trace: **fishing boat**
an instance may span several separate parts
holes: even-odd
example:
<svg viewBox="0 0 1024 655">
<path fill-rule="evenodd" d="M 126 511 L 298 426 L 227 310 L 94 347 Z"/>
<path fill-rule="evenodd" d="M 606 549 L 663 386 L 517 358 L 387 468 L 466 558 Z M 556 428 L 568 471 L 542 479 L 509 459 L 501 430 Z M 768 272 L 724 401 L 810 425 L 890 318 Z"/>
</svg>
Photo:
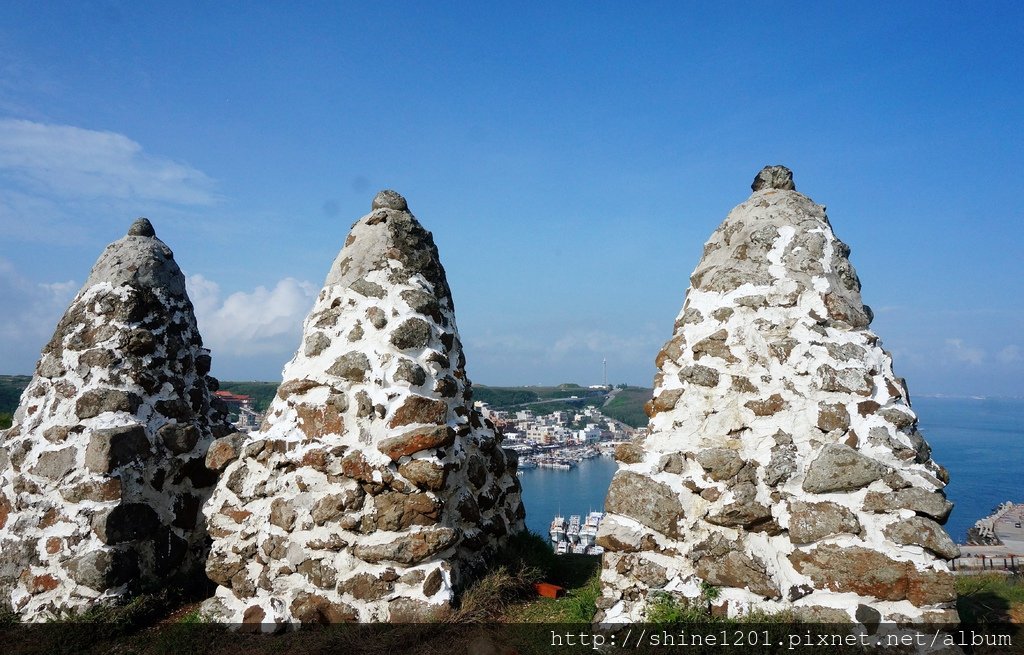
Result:
<svg viewBox="0 0 1024 655">
<path fill-rule="evenodd" d="M 569 519 L 568 527 L 566 531 L 566 536 L 569 541 L 575 544 L 580 541 L 580 534 L 581 524 L 579 515 L 571 515 Z"/>
<path fill-rule="evenodd" d="M 552 541 L 556 543 L 563 542 L 566 538 L 566 522 L 565 518 L 559 515 L 556 515 L 551 523 L 549 532 Z"/>
<path fill-rule="evenodd" d="M 580 542 L 588 546 L 594 546 L 598 530 L 603 514 L 602 512 L 595 512 L 593 511 L 588 514 L 586 521 L 580 530 Z"/>
</svg>

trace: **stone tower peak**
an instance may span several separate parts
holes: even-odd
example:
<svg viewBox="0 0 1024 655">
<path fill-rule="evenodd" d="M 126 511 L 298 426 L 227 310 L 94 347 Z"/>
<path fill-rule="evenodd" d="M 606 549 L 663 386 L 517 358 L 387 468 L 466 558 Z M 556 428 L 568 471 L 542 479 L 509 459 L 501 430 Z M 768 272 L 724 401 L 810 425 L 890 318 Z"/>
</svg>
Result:
<svg viewBox="0 0 1024 655">
<path fill-rule="evenodd" d="M 767 189 L 786 190 L 796 191 L 796 187 L 793 178 L 793 172 L 788 168 L 781 165 L 768 165 L 763 168 L 755 177 L 751 187 L 754 192 Z"/>
</svg>

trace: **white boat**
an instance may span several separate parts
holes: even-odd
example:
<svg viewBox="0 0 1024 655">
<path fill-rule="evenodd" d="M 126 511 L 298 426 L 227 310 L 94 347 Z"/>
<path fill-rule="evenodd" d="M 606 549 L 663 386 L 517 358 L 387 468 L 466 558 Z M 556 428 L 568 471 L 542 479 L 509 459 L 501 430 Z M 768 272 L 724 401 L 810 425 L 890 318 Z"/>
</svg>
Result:
<svg viewBox="0 0 1024 655">
<path fill-rule="evenodd" d="M 557 543 L 562 542 L 566 539 L 566 523 L 565 518 L 559 515 L 555 516 L 550 526 L 550 536 L 552 541 Z"/>
<path fill-rule="evenodd" d="M 566 541 L 561 541 L 557 543 L 555 550 L 556 554 L 561 555 L 565 554 L 569 552 L 569 543 Z"/>
<path fill-rule="evenodd" d="M 569 521 L 568 527 L 566 531 L 566 536 L 571 543 L 578 543 L 580 540 L 580 531 L 581 527 L 579 515 L 571 515 Z"/>
<path fill-rule="evenodd" d="M 590 512 L 584 524 L 580 529 L 579 538 L 581 543 L 587 546 L 594 546 L 598 530 L 603 514 L 602 512 Z"/>
</svg>

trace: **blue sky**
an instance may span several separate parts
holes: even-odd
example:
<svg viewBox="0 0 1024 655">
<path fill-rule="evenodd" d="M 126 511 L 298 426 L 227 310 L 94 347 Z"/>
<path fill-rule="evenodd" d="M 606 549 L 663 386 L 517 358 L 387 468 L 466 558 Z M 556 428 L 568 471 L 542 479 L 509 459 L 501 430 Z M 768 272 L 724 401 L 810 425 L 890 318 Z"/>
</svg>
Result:
<svg viewBox="0 0 1024 655">
<path fill-rule="evenodd" d="M 275 379 L 298 344 L 299 326 L 349 228 L 380 188 L 396 188 L 436 239 L 454 294 L 471 378 L 483 384 L 598 383 L 604 356 L 613 382 L 650 385 L 655 354 L 669 335 L 703 242 L 732 207 L 747 198 L 751 177 L 767 162 L 792 167 L 799 189 L 827 207 L 837 234 L 850 245 L 879 334 L 916 393 L 1024 395 L 1024 233 L 1020 195 L 1024 170 L 1024 7 L 1018 3 L 791 3 L 455 3 L 102 3 L 21 3 L 0 28 L 0 373 L 26 373 L 103 246 L 122 235 L 134 216 L 148 215 L 185 270 L 218 377 Z"/>
</svg>

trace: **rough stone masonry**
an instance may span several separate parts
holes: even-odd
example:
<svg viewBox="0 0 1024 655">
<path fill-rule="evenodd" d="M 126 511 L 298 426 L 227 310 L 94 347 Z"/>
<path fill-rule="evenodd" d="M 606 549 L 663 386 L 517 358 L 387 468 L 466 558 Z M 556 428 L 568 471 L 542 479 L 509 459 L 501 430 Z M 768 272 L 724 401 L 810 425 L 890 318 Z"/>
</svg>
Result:
<svg viewBox="0 0 1024 655">
<path fill-rule="evenodd" d="M 819 622 L 956 622 L 954 582 L 945 562 L 959 551 L 941 527 L 952 507 L 942 492 L 948 478 L 919 432 L 904 380 L 894 376 L 891 358 L 868 327 L 873 315 L 861 300 L 860 283 L 848 258 L 850 249 L 835 237 L 823 207 L 796 191 L 789 169 L 773 165 L 757 174 L 750 198 L 735 208 L 706 243 L 672 336 L 658 356 L 648 435 L 642 442 L 622 446 L 616 454 L 620 464 L 609 490 L 598 543 L 605 548 L 597 622 L 642 621 L 647 605 L 659 591 L 690 599 L 700 598 L 703 584 L 721 590 L 713 610 L 733 616 L 752 611 L 790 611 L 800 620 Z"/>
<path fill-rule="evenodd" d="M 214 541 L 206 572 L 220 587 L 203 610 L 213 618 L 271 632 L 298 623 L 353 621 L 413 621 L 428 618 L 452 601 L 455 592 L 508 535 L 524 528 L 515 455 L 502 449 L 500 434 L 471 407 L 471 392 L 448 284 L 431 236 L 409 212 L 404 197 L 384 190 L 373 200 L 372 211 L 354 224 L 305 323 L 300 348 L 284 370 L 282 383 L 263 426 L 241 444 L 225 438 L 211 448 L 209 462 L 213 468 L 225 467 L 215 493 L 204 509 Z"/>
<path fill-rule="evenodd" d="M 106 248 L 47 343 L 14 417 L 13 427 L 0 434 L 0 596 L 26 621 L 40 621 L 67 611 L 77 611 L 142 590 L 202 577 L 206 534 L 201 509 L 216 479 L 203 462 L 210 442 L 231 432 L 223 405 L 210 396 L 218 384 L 210 375 L 210 353 L 203 348 L 183 276 L 169 248 L 157 238 L 149 220 L 139 218 L 124 237 Z"/>
</svg>

